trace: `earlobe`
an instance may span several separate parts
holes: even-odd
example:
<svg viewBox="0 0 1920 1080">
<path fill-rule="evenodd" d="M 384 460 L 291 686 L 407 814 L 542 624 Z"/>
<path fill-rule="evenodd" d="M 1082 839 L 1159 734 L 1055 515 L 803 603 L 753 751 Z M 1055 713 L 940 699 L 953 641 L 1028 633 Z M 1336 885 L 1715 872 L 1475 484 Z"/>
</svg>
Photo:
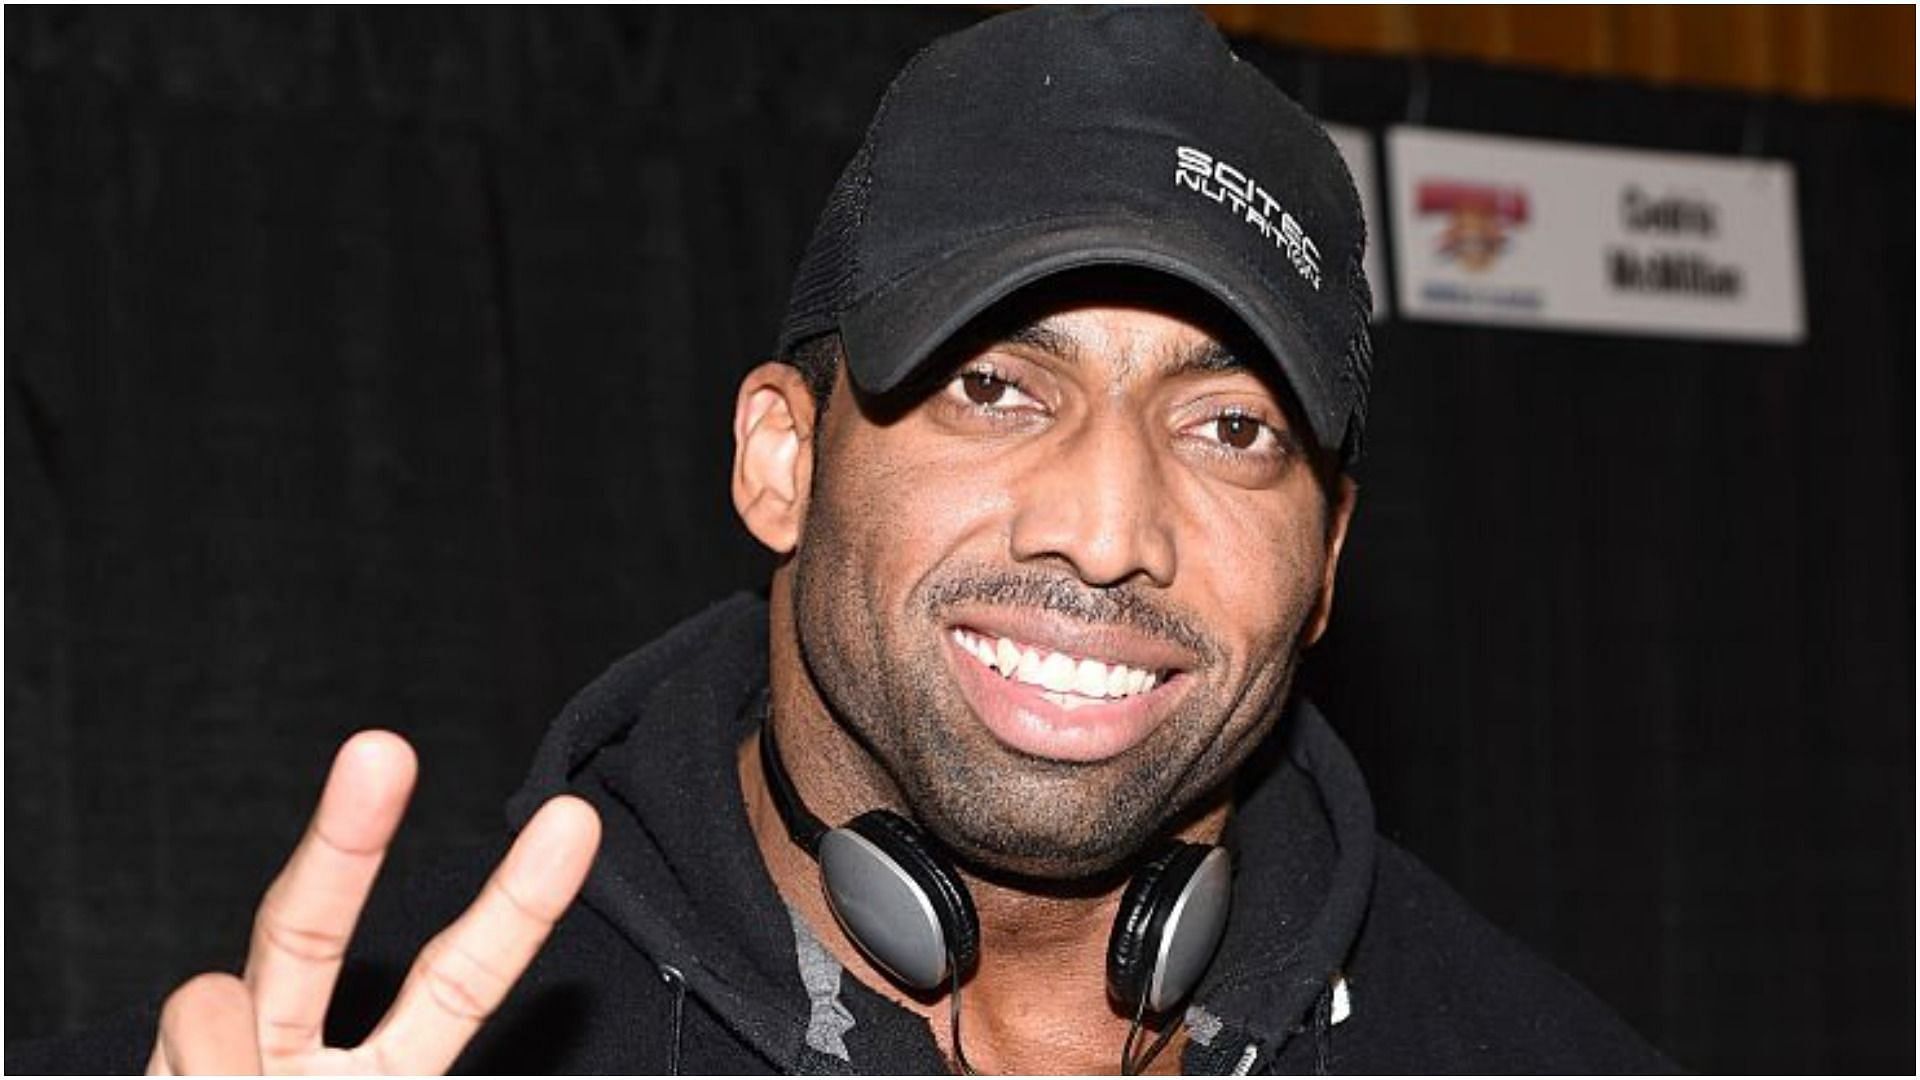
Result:
<svg viewBox="0 0 1920 1080">
<path fill-rule="evenodd" d="M 1301 647 L 1313 646 L 1323 635 L 1330 621 L 1338 563 L 1357 498 L 1357 484 L 1344 473 L 1338 476 L 1336 489 L 1329 500 L 1326 557 L 1318 596 L 1302 637 Z"/>
<path fill-rule="evenodd" d="M 745 377 L 738 392 L 734 417 L 735 456 L 732 481 L 733 502 L 745 526 L 761 543 L 780 556 L 791 553 L 797 545 L 810 487 L 815 410 L 812 394 L 799 372 L 787 363 L 771 362 L 758 366 Z"/>
</svg>

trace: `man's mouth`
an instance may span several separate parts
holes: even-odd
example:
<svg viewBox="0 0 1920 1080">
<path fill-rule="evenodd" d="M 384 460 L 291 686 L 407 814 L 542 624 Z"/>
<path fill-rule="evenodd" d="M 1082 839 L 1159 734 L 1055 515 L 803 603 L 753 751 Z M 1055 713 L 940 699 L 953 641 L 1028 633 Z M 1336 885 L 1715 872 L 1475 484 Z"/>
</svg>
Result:
<svg viewBox="0 0 1920 1080">
<path fill-rule="evenodd" d="M 974 633 L 957 626 L 950 631 L 957 645 L 1006 679 L 1042 689 L 1052 702 L 1071 709 L 1077 700 L 1120 700 L 1146 693 L 1165 680 L 1163 672 L 1051 650 L 1007 637 Z"/>
<path fill-rule="evenodd" d="M 1002 624 L 991 629 L 975 624 L 947 627 L 953 670 L 976 717 L 1002 744 L 1026 754 L 1055 761 L 1088 763 L 1109 759 L 1139 744 L 1156 729 L 1191 681 L 1173 662 L 1178 653 L 1169 646 L 1121 629 L 1061 623 L 1038 616 L 1002 611 L 982 620 Z M 1033 637 L 1014 637 L 1025 626 Z"/>
</svg>

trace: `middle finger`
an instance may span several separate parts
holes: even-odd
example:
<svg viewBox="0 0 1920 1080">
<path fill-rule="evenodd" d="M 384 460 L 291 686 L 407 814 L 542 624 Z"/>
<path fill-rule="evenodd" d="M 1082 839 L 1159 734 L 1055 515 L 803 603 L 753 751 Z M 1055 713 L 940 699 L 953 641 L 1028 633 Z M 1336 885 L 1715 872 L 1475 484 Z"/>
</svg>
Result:
<svg viewBox="0 0 1920 1080">
<path fill-rule="evenodd" d="M 256 916 L 244 978 L 253 995 L 262 1054 L 269 1057 L 309 1052 L 318 1048 L 329 1002 L 349 940 L 411 792 L 418 767 L 411 749 L 398 735 L 371 730 L 354 736 L 339 751 L 310 826 L 283 870 L 264 895 Z"/>
</svg>

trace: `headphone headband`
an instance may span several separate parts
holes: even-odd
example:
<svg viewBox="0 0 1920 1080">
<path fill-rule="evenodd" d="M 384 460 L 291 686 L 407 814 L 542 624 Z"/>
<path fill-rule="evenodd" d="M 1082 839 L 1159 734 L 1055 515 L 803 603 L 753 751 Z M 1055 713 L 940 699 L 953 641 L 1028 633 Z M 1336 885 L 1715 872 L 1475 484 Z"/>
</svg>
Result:
<svg viewBox="0 0 1920 1080">
<path fill-rule="evenodd" d="M 778 814 L 792 841 L 817 859 L 821 842 L 829 830 L 821 820 L 810 811 L 800 799 L 776 746 L 769 715 L 763 711 L 759 734 L 761 763 L 766 783 Z"/>
</svg>

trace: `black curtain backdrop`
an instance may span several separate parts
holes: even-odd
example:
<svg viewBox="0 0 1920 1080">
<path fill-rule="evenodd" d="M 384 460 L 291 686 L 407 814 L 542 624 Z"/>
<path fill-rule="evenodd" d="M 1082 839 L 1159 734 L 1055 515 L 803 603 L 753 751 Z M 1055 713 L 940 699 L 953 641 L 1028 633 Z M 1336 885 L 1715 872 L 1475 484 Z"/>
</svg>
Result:
<svg viewBox="0 0 1920 1080">
<path fill-rule="evenodd" d="M 488 834 L 558 705 L 615 657 L 729 589 L 760 586 L 770 565 L 734 520 L 725 488 L 733 380 L 766 352 L 811 218 L 892 73 L 922 42 L 978 16 L 969 10 L 8 9 L 6 27 L 6 1020 L 9 1039 L 71 1029 L 241 954 L 250 906 L 299 831 L 334 744 L 359 726 L 391 725 L 421 748 L 425 772 L 399 862 Z M 1380 328 L 1372 442 L 1333 631 L 1304 676 L 1370 775 L 1383 829 L 1428 860 L 1488 915 L 1578 976 L 1689 1068 L 1718 1071 L 1911 1071 L 1914 1065 L 1914 115 L 1665 90 L 1440 64 L 1310 55 L 1248 44 L 1241 51 L 1322 116 L 1379 130 L 1397 122 L 1632 146 L 1786 158 L 1796 164 L 1811 338 L 1795 348 L 1387 323 Z"/>
</svg>

